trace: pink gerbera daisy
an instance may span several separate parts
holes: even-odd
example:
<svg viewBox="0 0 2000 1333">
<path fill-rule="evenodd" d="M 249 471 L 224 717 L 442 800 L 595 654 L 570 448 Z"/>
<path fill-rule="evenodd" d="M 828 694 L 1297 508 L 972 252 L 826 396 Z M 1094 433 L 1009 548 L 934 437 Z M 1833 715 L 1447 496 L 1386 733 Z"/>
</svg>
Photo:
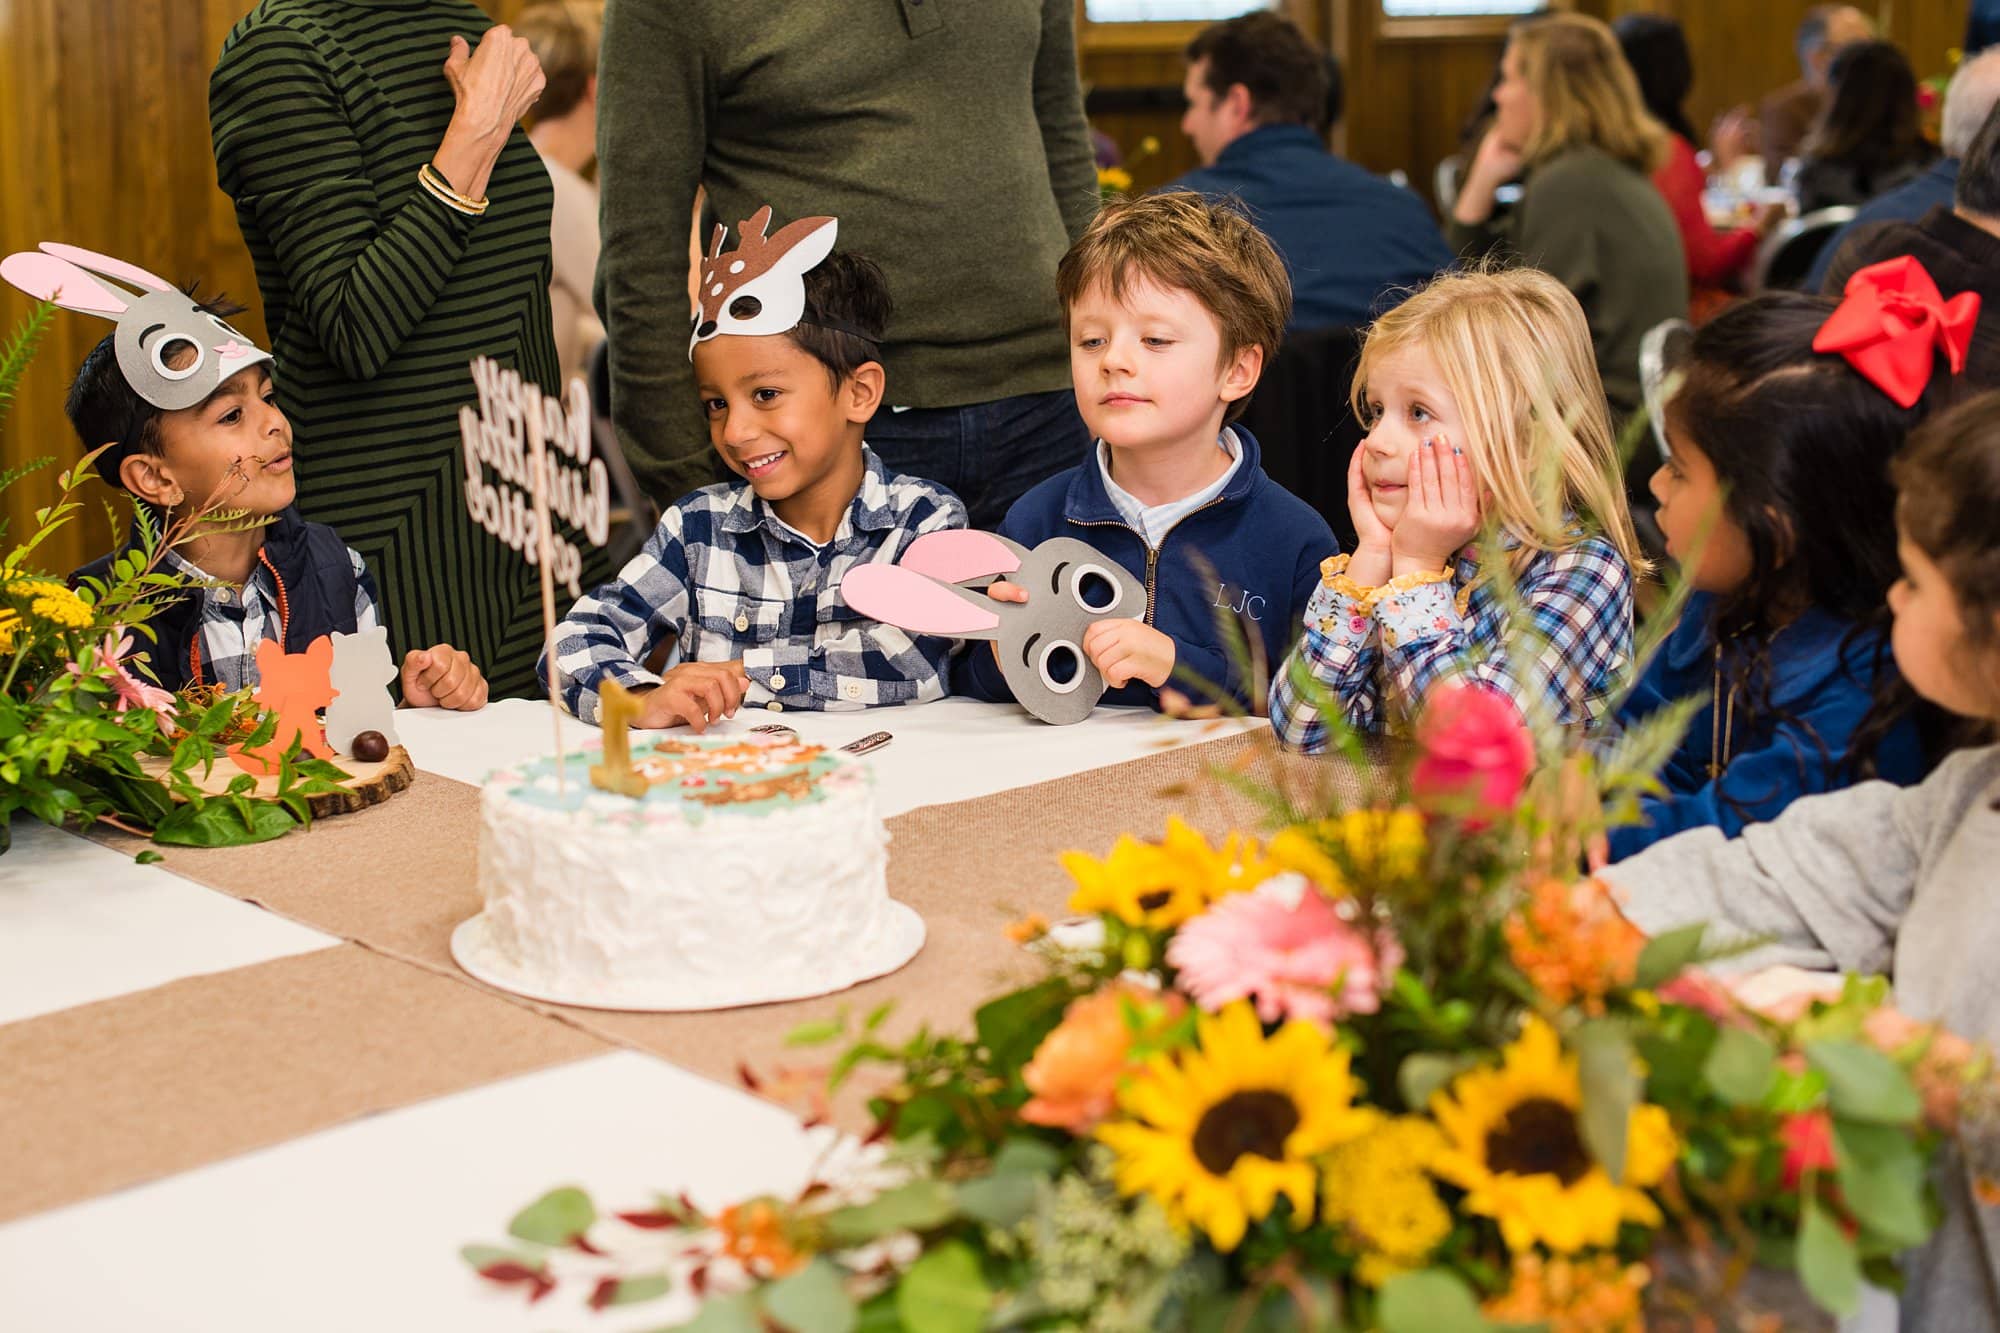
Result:
<svg viewBox="0 0 2000 1333">
<path fill-rule="evenodd" d="M 1351 1013 L 1374 1013 L 1404 954 L 1386 927 L 1372 938 L 1341 917 L 1333 902 L 1301 877 L 1288 875 L 1270 879 L 1253 891 L 1229 896 L 1185 924 L 1168 944 L 1167 959 L 1179 972 L 1179 985 L 1211 1013 L 1238 999 L 1250 998 L 1264 1023 L 1295 1017 L 1327 1026 Z"/>
<path fill-rule="evenodd" d="M 176 722 L 176 698 L 171 692 L 142 680 L 131 673 L 122 660 L 133 646 L 132 635 L 115 626 L 106 635 L 96 654 L 96 667 L 106 671 L 117 698 L 116 711 L 121 713 L 133 708 L 149 709 L 156 713 L 162 733 L 169 731 Z M 80 678 L 88 674 L 77 662 L 70 662 L 67 670 Z"/>
</svg>

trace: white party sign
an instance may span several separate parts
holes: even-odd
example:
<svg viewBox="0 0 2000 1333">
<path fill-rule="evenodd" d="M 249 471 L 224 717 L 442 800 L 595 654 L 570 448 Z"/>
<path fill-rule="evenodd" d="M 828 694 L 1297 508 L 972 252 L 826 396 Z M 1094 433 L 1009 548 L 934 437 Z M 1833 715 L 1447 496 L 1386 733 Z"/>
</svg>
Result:
<svg viewBox="0 0 2000 1333">
<path fill-rule="evenodd" d="M 472 361 L 471 370 L 479 395 L 479 406 L 462 406 L 459 415 L 463 450 L 465 502 L 471 518 L 534 565 L 539 564 L 546 534 L 550 572 L 572 598 L 581 596 L 582 551 L 553 526 L 543 535 L 535 501 L 534 457 L 537 440 L 547 446 L 547 514 L 570 524 L 594 546 L 603 546 L 609 537 L 610 483 L 603 459 L 592 457 L 591 416 L 587 390 L 581 378 L 570 381 L 565 400 L 547 396 L 537 386 L 523 382 L 518 372 L 483 356 Z"/>
</svg>

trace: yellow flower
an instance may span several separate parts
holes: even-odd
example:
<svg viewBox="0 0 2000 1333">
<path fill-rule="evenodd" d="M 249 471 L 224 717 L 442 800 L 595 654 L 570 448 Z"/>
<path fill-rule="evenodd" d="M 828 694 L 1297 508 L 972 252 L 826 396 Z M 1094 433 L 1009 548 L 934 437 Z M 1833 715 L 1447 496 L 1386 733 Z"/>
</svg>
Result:
<svg viewBox="0 0 2000 1333">
<path fill-rule="evenodd" d="M 1431 1184 L 1430 1167 L 1444 1147 L 1444 1137 L 1433 1123 L 1418 1116 L 1387 1118 L 1365 1136 L 1332 1149 L 1324 1166 L 1323 1217 L 1345 1228 L 1364 1251 L 1359 1273 L 1364 1281 L 1377 1286 L 1399 1273 L 1419 1267 L 1452 1230 L 1451 1216 Z"/>
<path fill-rule="evenodd" d="M 1232 833 L 1219 850 L 1177 818 L 1169 818 L 1164 841 L 1154 844 L 1123 835 L 1102 861 L 1080 852 L 1065 852 L 1060 861 L 1078 886 L 1068 902 L 1072 912 L 1112 914 L 1129 925 L 1159 930 L 1176 927 L 1200 913 L 1215 899 L 1252 887 L 1276 870 L 1258 858 L 1255 843 Z"/>
<path fill-rule="evenodd" d="M 1659 1227 L 1662 1215 L 1643 1189 L 1658 1184 L 1671 1168 L 1679 1148 L 1664 1109 L 1649 1105 L 1635 1106 L 1629 1118 L 1624 1182 L 1616 1184 L 1589 1153 L 1577 1122 L 1581 1093 L 1575 1058 L 1563 1054 L 1556 1032 L 1542 1019 L 1530 1017 L 1517 1041 L 1504 1050 L 1502 1066 L 1464 1073 L 1433 1097 L 1431 1109 L 1448 1142 L 1434 1165 L 1436 1175 L 1467 1190 L 1466 1210 L 1496 1219 L 1507 1247 L 1519 1253 L 1539 1243 L 1561 1254 L 1614 1244 L 1621 1221 Z"/>
<path fill-rule="evenodd" d="M 1424 819 L 1418 812 L 1407 808 L 1394 810 L 1357 810 L 1283 830 L 1272 841 L 1268 854 L 1281 868 L 1296 871 L 1331 891 L 1342 892 L 1348 881 L 1343 865 L 1366 881 L 1409 880 L 1419 874 L 1427 845 Z"/>
<path fill-rule="evenodd" d="M 1198 1048 L 1156 1057 L 1121 1089 L 1117 1104 L 1126 1117 L 1100 1126 L 1096 1136 L 1115 1151 L 1114 1178 L 1121 1194 L 1154 1196 L 1177 1226 L 1199 1226 L 1221 1252 L 1234 1250 L 1250 1224 L 1267 1218 L 1280 1196 L 1290 1199 L 1293 1225 L 1303 1227 L 1314 1217 L 1318 1174 L 1313 1162 L 1330 1148 L 1367 1132 L 1375 1117 L 1352 1105 L 1358 1088 L 1350 1072 L 1348 1052 L 1331 1047 L 1328 1035 L 1314 1024 L 1293 1020 L 1267 1038 L 1247 1001 L 1197 1019 Z"/>
<path fill-rule="evenodd" d="M 16 633 L 22 623 L 17 613 L 0 607 L 0 654 L 14 652 Z"/>
<path fill-rule="evenodd" d="M 1134 181 L 1130 173 L 1118 167 L 1100 167 L 1097 172 L 1100 190 L 1107 193 L 1121 194 L 1130 190 Z"/>
<path fill-rule="evenodd" d="M 1269 845 L 1269 858 L 1283 869 L 1301 874 L 1325 890 L 1337 894 L 1344 891 L 1345 878 L 1327 850 L 1323 838 L 1337 835 L 1337 820 L 1327 820 L 1312 824 L 1295 825 L 1278 832 Z"/>
<path fill-rule="evenodd" d="M 93 620 L 92 609 L 73 592 L 59 585 L 44 584 L 50 591 L 34 597 L 28 605 L 32 614 L 62 628 L 81 629 L 89 627 Z"/>
</svg>

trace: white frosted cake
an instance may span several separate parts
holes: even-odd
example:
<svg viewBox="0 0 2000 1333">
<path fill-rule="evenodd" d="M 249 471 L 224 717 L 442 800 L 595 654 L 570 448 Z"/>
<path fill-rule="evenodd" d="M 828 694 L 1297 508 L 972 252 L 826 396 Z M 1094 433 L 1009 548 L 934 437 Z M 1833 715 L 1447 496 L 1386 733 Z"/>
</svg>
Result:
<svg viewBox="0 0 2000 1333">
<path fill-rule="evenodd" d="M 597 747 L 566 757 L 560 791 L 555 758 L 491 774 L 482 792 L 478 871 L 485 910 L 454 932 L 453 953 L 468 972 L 490 983 L 538 998 L 602 1008 L 707 1009 L 793 999 L 838 990 L 901 967 L 922 945 L 924 929 L 918 914 L 889 898 L 886 885 L 888 831 L 874 809 L 871 770 L 859 759 L 787 736 L 752 734 L 726 737 L 633 738 L 632 765 L 650 784 L 643 797 L 631 798 L 591 786 L 588 769 L 603 759 Z"/>
</svg>

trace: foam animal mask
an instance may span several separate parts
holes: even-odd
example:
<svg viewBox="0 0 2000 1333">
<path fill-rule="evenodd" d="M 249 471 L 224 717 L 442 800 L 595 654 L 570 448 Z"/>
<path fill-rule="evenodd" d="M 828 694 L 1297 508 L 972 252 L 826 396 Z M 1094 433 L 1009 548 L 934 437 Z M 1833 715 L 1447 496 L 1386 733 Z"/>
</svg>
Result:
<svg viewBox="0 0 2000 1333">
<path fill-rule="evenodd" d="M 192 298 L 164 279 L 128 263 L 65 244 L 42 241 L 38 251 L 17 252 L 0 261 L 0 278 L 37 299 L 50 301 L 64 309 L 103 316 L 116 322 L 114 349 L 123 379 L 140 398 L 165 412 L 197 406 L 238 371 L 273 358 L 222 319 L 200 310 Z M 183 345 L 195 349 L 195 358 L 181 369 L 170 368 L 170 356 Z"/>
<path fill-rule="evenodd" d="M 837 219 L 823 216 L 798 219 L 766 237 L 773 210 L 766 204 L 750 219 L 739 224 L 737 248 L 726 253 L 722 249 L 727 229 L 718 223 L 703 270 L 689 347 L 690 358 L 695 344 L 720 335 L 761 336 L 783 333 L 799 325 L 805 309 L 804 275 L 830 254 L 837 234 Z"/>
<path fill-rule="evenodd" d="M 841 593 L 851 607 L 869 617 L 915 633 L 995 642 L 1001 672 L 1017 699 L 1033 716 L 1060 726 L 1088 717 L 1107 686 L 1081 647 L 1085 630 L 1098 619 L 1143 617 L 1146 599 L 1144 586 L 1124 568 L 1085 543 L 1071 538 L 1052 538 L 1031 550 L 995 534 L 970 529 L 927 533 L 911 542 L 896 564 L 858 564 L 842 578 Z M 994 601 L 981 590 L 1001 577 L 1029 591 L 1025 604 Z"/>
</svg>

